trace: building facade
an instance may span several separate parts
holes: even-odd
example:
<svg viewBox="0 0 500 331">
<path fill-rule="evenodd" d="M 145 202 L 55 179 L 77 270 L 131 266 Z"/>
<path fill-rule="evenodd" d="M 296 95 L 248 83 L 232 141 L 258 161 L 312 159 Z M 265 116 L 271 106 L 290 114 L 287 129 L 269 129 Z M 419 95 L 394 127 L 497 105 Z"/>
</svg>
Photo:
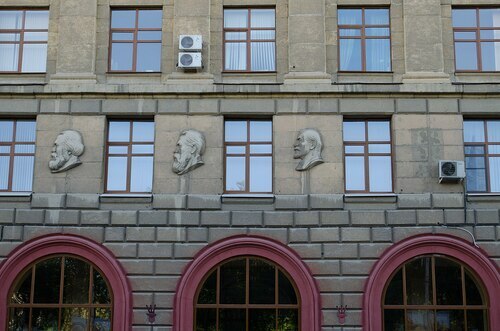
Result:
<svg viewBox="0 0 500 331">
<path fill-rule="evenodd" d="M 500 330 L 500 4 L 499 0 L 101 0 L 1 0 L 0 13 L 0 330 L 308 330 Z"/>
</svg>

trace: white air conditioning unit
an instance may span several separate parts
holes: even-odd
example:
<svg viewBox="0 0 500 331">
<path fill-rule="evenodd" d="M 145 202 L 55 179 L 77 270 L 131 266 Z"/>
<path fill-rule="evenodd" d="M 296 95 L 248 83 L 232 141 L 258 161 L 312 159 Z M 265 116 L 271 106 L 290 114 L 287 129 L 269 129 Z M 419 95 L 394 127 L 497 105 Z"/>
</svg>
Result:
<svg viewBox="0 0 500 331">
<path fill-rule="evenodd" d="M 178 67 L 181 68 L 192 69 L 201 68 L 202 66 L 202 56 L 200 52 L 180 52 L 178 56 Z"/>
<path fill-rule="evenodd" d="M 180 35 L 179 38 L 179 50 L 184 51 L 201 51 L 202 49 L 202 36 L 200 35 Z"/>
<path fill-rule="evenodd" d="M 439 160 L 439 182 L 446 181 L 459 181 L 464 179 L 466 174 L 465 173 L 465 165 L 463 161 L 449 160 Z"/>
</svg>

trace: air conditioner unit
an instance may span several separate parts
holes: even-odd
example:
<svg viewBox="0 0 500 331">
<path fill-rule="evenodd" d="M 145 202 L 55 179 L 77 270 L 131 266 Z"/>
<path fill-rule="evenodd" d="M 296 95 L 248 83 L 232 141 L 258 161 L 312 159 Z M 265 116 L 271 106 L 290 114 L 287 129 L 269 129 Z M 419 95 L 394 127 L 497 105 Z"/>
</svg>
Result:
<svg viewBox="0 0 500 331">
<path fill-rule="evenodd" d="M 181 68 L 192 69 L 201 68 L 202 66 L 202 56 L 200 52 L 192 52 L 188 53 L 184 52 L 180 52 L 178 56 L 178 67 Z"/>
<path fill-rule="evenodd" d="M 201 51 L 202 49 L 202 36 L 200 35 L 180 35 L 179 38 L 179 50 L 184 51 Z"/>
<path fill-rule="evenodd" d="M 439 160 L 439 182 L 446 181 L 459 181 L 465 179 L 465 165 L 463 161 L 449 160 Z"/>
</svg>

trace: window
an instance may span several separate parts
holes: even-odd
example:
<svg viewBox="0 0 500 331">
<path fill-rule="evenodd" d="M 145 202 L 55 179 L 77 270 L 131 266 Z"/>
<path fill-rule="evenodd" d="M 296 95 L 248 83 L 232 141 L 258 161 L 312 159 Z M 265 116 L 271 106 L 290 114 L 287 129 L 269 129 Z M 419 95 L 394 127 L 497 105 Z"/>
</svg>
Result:
<svg viewBox="0 0 500 331">
<path fill-rule="evenodd" d="M 295 288 L 288 276 L 277 266 L 265 260 L 251 257 L 237 258 L 223 263 L 209 273 L 203 284 L 198 291 L 197 300 L 195 306 L 195 330 L 299 330 L 299 304 Z"/>
<path fill-rule="evenodd" d="M 275 9 L 224 9 L 224 71 L 260 72 L 275 71 L 275 32 Z"/>
<path fill-rule="evenodd" d="M 161 54 L 162 24 L 162 10 L 158 9 L 114 9 L 111 11 L 110 48 L 110 53 L 109 70 L 113 72 L 160 72 Z"/>
<path fill-rule="evenodd" d="M 384 330 L 488 330 L 487 323 L 488 319 L 487 302 L 484 298 L 481 288 L 472 272 L 462 264 L 443 256 L 433 255 L 416 258 L 406 263 L 395 272 L 386 289 L 383 302 Z"/>
<path fill-rule="evenodd" d="M 143 193 L 152 192 L 153 168 L 154 142 L 154 122 L 150 121 L 114 121 L 109 121 L 107 145 L 107 168 L 106 191 L 109 193 Z"/>
<path fill-rule="evenodd" d="M 4 191 L 11 192 L 31 192 L 32 188 L 35 148 L 36 124 L 34 120 L 0 120 L 0 192 Z"/>
<path fill-rule="evenodd" d="M 466 183 L 468 192 L 500 192 L 500 120 L 468 120 L 464 122 L 464 141 L 466 169 Z"/>
<path fill-rule="evenodd" d="M 457 71 L 500 71 L 500 8 L 454 8 L 452 12 L 455 52 L 455 65 Z"/>
<path fill-rule="evenodd" d="M 0 10 L 0 72 L 23 73 L 37 73 L 46 71 L 49 15 L 48 10 L 37 10 L 29 9 L 27 10 Z"/>
<path fill-rule="evenodd" d="M 269 120 L 225 120 L 225 192 L 228 193 L 272 193 L 272 154 L 273 150 L 272 143 L 272 122 Z"/>
<path fill-rule="evenodd" d="M 346 192 L 356 193 L 377 192 L 392 192 L 393 188 L 392 175 L 392 155 L 390 122 L 387 120 L 374 120 L 354 121 L 344 121 L 343 126 L 345 181 L 345 188 Z"/>
<path fill-rule="evenodd" d="M 391 71 L 391 44 L 390 33 L 389 8 L 345 8 L 338 10 L 339 61 L 339 71 L 363 71 L 384 72 Z"/>
<path fill-rule="evenodd" d="M 88 262 L 73 256 L 64 255 L 49 258 L 36 262 L 21 274 L 9 295 L 8 312 L 8 330 L 87 330 L 89 326 L 94 330 L 111 330 L 111 321 L 112 309 L 111 295 L 106 281 L 99 270 Z"/>
</svg>

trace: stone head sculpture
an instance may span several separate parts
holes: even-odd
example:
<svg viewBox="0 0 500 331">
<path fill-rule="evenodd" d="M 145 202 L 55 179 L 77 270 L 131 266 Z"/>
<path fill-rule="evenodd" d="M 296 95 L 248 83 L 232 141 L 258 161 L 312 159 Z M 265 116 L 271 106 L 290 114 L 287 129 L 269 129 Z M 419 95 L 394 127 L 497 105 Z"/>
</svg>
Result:
<svg viewBox="0 0 500 331">
<path fill-rule="evenodd" d="M 190 129 L 182 132 L 179 137 L 174 154 L 174 160 L 172 168 L 174 172 L 179 175 L 182 175 L 204 164 L 202 159 L 205 149 L 205 137 L 197 130 Z"/>
<path fill-rule="evenodd" d="M 79 132 L 74 130 L 65 130 L 60 133 L 56 139 L 53 146 L 51 156 L 49 163 L 49 167 L 52 173 L 62 172 L 73 168 L 81 164 L 79 157 L 84 153 L 84 147 L 83 138 Z"/>
<path fill-rule="evenodd" d="M 296 168 L 297 171 L 302 171 L 307 170 L 315 166 L 324 162 L 321 155 L 322 149 L 322 139 L 320 133 L 315 129 L 307 128 L 300 131 L 297 137 L 296 141 L 294 145 L 294 159 L 300 159 L 300 161 Z"/>
</svg>

